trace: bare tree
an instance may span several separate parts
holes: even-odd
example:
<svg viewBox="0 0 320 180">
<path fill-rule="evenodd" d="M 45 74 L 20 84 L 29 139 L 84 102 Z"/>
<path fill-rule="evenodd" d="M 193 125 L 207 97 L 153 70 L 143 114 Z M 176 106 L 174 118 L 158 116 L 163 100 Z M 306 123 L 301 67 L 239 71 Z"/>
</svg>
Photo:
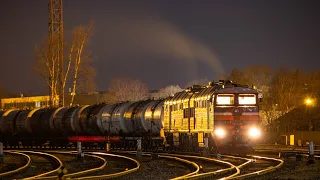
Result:
<svg viewBox="0 0 320 180">
<path fill-rule="evenodd" d="M 272 127 L 277 125 L 276 119 L 294 109 L 303 106 L 304 104 L 303 100 L 307 97 L 316 99 L 320 98 L 320 72 L 315 72 L 307 73 L 302 71 L 299 69 L 290 69 L 282 67 L 275 71 L 266 66 L 250 66 L 243 69 L 233 69 L 228 78 L 237 83 L 252 85 L 256 86 L 258 91 L 263 94 L 263 99 L 261 109 L 266 118 L 267 124 Z M 289 123 L 293 131 L 303 126 L 299 126 L 302 116 L 298 112 L 292 112 L 298 121 L 292 119 Z M 315 129 L 316 125 L 315 121 L 310 121 L 309 126 Z"/>
<path fill-rule="evenodd" d="M 49 50 L 49 43 L 48 39 L 47 39 L 43 41 L 39 49 L 37 46 L 35 47 L 36 59 L 35 69 L 46 82 L 49 87 L 50 93 L 50 105 L 53 106 L 58 106 L 57 87 L 59 70 L 59 66 L 58 59 L 57 55 L 50 51 Z M 54 42 L 56 42 L 55 39 Z"/>
<path fill-rule="evenodd" d="M 257 87 L 258 90 L 265 95 L 268 91 L 268 86 L 270 83 L 272 79 L 272 75 L 273 73 L 270 67 L 261 65 L 262 66 L 250 66 L 242 70 L 237 69 L 233 69 L 229 77 L 229 79 L 237 83 L 244 84 Z"/>
<path fill-rule="evenodd" d="M 109 88 L 109 92 L 112 100 L 110 101 L 115 102 L 134 101 L 144 100 L 144 99 L 148 98 L 148 90 L 147 85 L 138 80 L 134 80 L 130 78 L 116 78 L 111 81 L 111 84 Z"/>
<path fill-rule="evenodd" d="M 261 104 L 263 114 L 265 115 L 266 120 L 265 124 L 271 124 L 275 118 L 277 118 L 279 113 L 277 111 L 277 106 L 270 94 L 270 84 L 272 80 L 273 71 L 270 67 L 262 65 L 258 66 L 250 66 L 246 68 L 241 70 L 239 69 L 233 69 L 229 77 L 229 79 L 236 83 L 245 84 L 256 87 L 259 93 L 263 94 L 263 100 Z"/>
<path fill-rule="evenodd" d="M 87 25 L 82 25 L 78 26 L 73 29 L 70 43 L 64 43 L 70 45 L 68 54 L 65 63 L 63 72 L 64 74 L 64 78 L 62 84 L 62 88 L 64 92 L 66 86 L 68 82 L 72 83 L 72 88 L 70 105 L 73 105 L 74 101 L 74 97 L 77 91 L 77 85 L 81 84 L 80 87 L 89 87 L 92 89 L 96 88 L 93 80 L 95 75 L 95 71 L 90 64 L 89 53 L 86 53 L 86 47 L 92 34 L 93 22 L 91 22 Z M 60 77 L 59 62 L 57 57 L 54 53 L 49 51 L 48 47 L 49 47 L 48 39 L 46 39 L 41 45 L 39 49 L 37 46 L 35 50 L 36 56 L 35 70 L 44 78 L 48 85 L 50 90 L 50 103 L 53 107 L 58 105 L 58 98 L 64 98 L 62 97 L 58 97 L 58 78 Z"/>
<path fill-rule="evenodd" d="M 158 92 L 154 94 L 154 98 L 159 99 L 165 98 L 171 96 L 173 96 L 175 93 L 183 91 L 184 90 L 180 88 L 179 85 L 171 85 L 169 86 L 168 86 L 159 90 Z"/>
<path fill-rule="evenodd" d="M 320 73 L 319 71 L 317 72 L 311 72 L 307 74 L 304 80 L 303 89 L 303 93 L 307 96 L 311 98 L 313 97 L 315 98 L 320 97 Z"/>
<path fill-rule="evenodd" d="M 84 62 L 90 58 L 84 54 L 84 49 L 87 44 L 88 44 L 89 40 L 89 39 L 92 35 L 93 22 L 88 23 L 90 24 L 84 26 L 82 25 L 77 27 L 73 29 L 73 37 L 72 44 L 70 50 L 68 68 L 68 70 L 73 62 L 73 78 L 72 76 L 73 81 L 70 106 L 72 106 L 74 102 L 74 98 L 76 93 L 77 83 L 78 83 L 79 75 L 82 74 L 84 78 L 85 77 L 91 77 L 95 75 L 95 73 L 94 69 L 89 66 Z M 92 82 L 94 81 L 90 81 L 88 82 Z"/>
<path fill-rule="evenodd" d="M 303 87 L 304 83 L 303 82 L 304 80 L 303 75 L 300 70 L 288 70 L 284 68 L 280 68 L 278 72 L 275 75 L 272 82 L 271 87 L 271 93 L 272 97 L 276 100 L 274 102 L 279 105 L 278 106 L 280 112 L 281 110 L 282 114 L 284 114 L 288 112 L 294 108 L 303 104 L 302 102 L 303 96 Z"/>
</svg>

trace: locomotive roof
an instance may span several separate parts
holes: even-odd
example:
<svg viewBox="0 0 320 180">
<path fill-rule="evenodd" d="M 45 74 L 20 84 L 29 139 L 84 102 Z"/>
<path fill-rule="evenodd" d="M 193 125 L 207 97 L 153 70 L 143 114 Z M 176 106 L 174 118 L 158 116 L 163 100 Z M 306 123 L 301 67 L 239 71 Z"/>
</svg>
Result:
<svg viewBox="0 0 320 180">
<path fill-rule="evenodd" d="M 204 87 L 198 88 L 197 91 L 187 90 L 180 92 L 176 93 L 174 96 L 167 99 L 165 100 L 171 102 L 179 101 L 183 102 L 184 100 L 201 98 L 202 99 L 209 99 L 213 94 L 222 93 L 228 94 L 233 93 L 251 93 L 249 94 L 255 93 L 259 93 L 254 89 L 246 87 L 234 87 L 234 86 L 222 88 L 222 86 L 218 85 L 213 85 L 215 86 Z"/>
<path fill-rule="evenodd" d="M 206 87 L 204 86 L 200 88 L 197 88 L 197 90 L 193 90 L 191 89 L 176 93 L 174 96 L 168 99 L 166 100 L 171 102 L 176 101 L 181 101 L 187 100 L 190 98 L 194 99 L 197 98 L 204 98 L 209 99 L 214 93 L 217 89 L 221 88 L 221 86 L 215 85 L 216 86 L 212 86 Z"/>
<path fill-rule="evenodd" d="M 254 89 L 246 87 L 225 87 L 227 88 L 220 89 L 214 92 L 217 93 L 251 93 L 249 94 L 255 93 L 259 93 Z"/>
</svg>

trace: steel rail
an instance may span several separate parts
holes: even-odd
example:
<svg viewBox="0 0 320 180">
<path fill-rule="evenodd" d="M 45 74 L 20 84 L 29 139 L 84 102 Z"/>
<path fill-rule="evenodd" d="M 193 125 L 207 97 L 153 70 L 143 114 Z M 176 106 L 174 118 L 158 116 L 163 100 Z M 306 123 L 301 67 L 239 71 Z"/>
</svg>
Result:
<svg viewBox="0 0 320 180">
<path fill-rule="evenodd" d="M 284 161 L 279 159 L 266 157 L 260 156 L 248 155 L 251 157 L 258 159 L 263 159 L 271 161 L 275 161 L 279 162 L 279 164 L 275 166 L 270 166 L 262 170 L 257 171 L 241 175 L 235 176 L 236 177 L 226 178 L 229 179 L 240 179 L 247 178 L 260 175 L 271 172 L 279 168 L 283 165 Z"/>
<path fill-rule="evenodd" d="M 237 172 L 234 175 L 234 176 L 239 174 L 240 172 L 239 168 L 231 163 L 229 162 L 223 161 L 216 159 L 203 157 L 195 156 L 185 155 L 171 154 L 169 155 L 176 156 L 184 158 L 192 158 L 199 159 L 207 161 L 213 161 L 213 162 L 225 165 L 230 166 L 229 168 L 221 169 L 215 171 L 203 173 L 196 174 L 191 176 L 189 176 L 183 179 L 194 179 L 207 178 L 218 175 L 219 174 L 234 170 Z"/>
<path fill-rule="evenodd" d="M 90 152 L 90 154 L 100 155 L 107 156 L 111 156 L 115 157 L 122 158 L 132 161 L 137 165 L 137 167 L 120 172 L 116 173 L 109 174 L 105 175 L 91 176 L 75 178 L 75 179 L 82 180 L 88 179 L 97 180 L 109 179 L 118 177 L 123 176 L 127 174 L 132 173 L 136 171 L 140 168 L 140 163 L 134 159 L 124 156 L 112 154 L 99 152 Z"/>
<path fill-rule="evenodd" d="M 235 159 L 241 159 L 247 161 L 243 163 L 235 167 L 237 167 L 237 173 L 235 173 L 229 176 L 222 178 L 220 179 L 230 179 L 239 175 L 241 171 L 240 169 L 249 164 L 253 161 L 252 160 L 247 158 L 234 156 L 226 155 L 222 155 L 222 157 L 225 157 Z"/>
<path fill-rule="evenodd" d="M 47 153 L 32 151 L 10 151 L 13 152 L 21 152 L 28 153 L 39 154 L 44 156 L 48 156 L 56 160 L 59 164 L 59 166 L 55 169 L 51 171 L 44 173 L 34 176 L 23 178 L 24 180 L 28 180 L 37 178 L 45 176 L 56 172 L 61 168 L 63 164 L 60 159 L 55 156 L 52 155 Z"/>
<path fill-rule="evenodd" d="M 159 157 L 162 158 L 171 159 L 182 162 L 188 164 L 192 165 L 196 170 L 192 172 L 185 175 L 173 178 L 171 180 L 187 179 L 186 178 L 186 177 L 194 175 L 198 173 L 200 169 L 199 165 L 191 161 L 190 161 L 176 157 L 170 156 L 167 154 L 163 154 L 161 155 L 160 153 Z M 118 153 L 122 153 L 133 154 L 137 153 L 134 151 L 118 151 Z M 149 156 L 151 156 L 151 153 L 147 152 L 149 153 L 142 153 L 142 155 Z"/>
<path fill-rule="evenodd" d="M 235 159 L 241 159 L 246 161 L 246 162 L 240 165 L 236 166 L 233 164 L 229 162 L 216 159 L 212 158 L 208 158 L 197 156 L 186 155 L 178 154 L 169 154 L 167 155 L 182 157 L 189 158 L 193 158 L 205 160 L 210 161 L 214 161 L 217 163 L 218 163 L 230 166 L 229 168 L 222 169 L 215 171 L 203 173 L 201 173 L 184 178 L 187 179 L 193 179 L 206 178 L 210 177 L 223 173 L 234 170 L 237 171 L 233 174 L 232 174 L 229 176 L 222 178 L 223 179 L 231 178 L 240 174 L 240 168 L 252 162 L 252 160 L 247 158 L 232 156 L 223 155 L 221 156 Z"/>
<path fill-rule="evenodd" d="M 192 172 L 185 175 L 173 178 L 170 180 L 176 180 L 185 179 L 190 176 L 194 175 L 198 173 L 200 169 L 199 165 L 194 162 L 183 159 L 176 157 L 161 155 L 158 156 L 160 157 L 167 158 L 177 160 L 181 162 L 183 162 L 191 165 L 196 168 L 196 170 Z"/>
<path fill-rule="evenodd" d="M 0 174 L 0 178 L 8 176 L 16 175 L 15 174 L 20 172 L 24 170 L 29 167 L 29 166 L 31 162 L 31 157 L 28 155 L 23 153 L 17 152 L 5 151 L 3 152 L 19 155 L 21 155 L 27 159 L 27 163 L 21 167 L 18 168 L 14 170 L 6 172 Z"/>
<path fill-rule="evenodd" d="M 236 159 L 241 159 L 246 161 L 246 162 L 240 165 L 236 166 L 231 163 L 226 161 L 216 160 L 217 162 L 230 164 L 230 169 L 228 168 L 216 171 L 215 173 L 222 173 L 226 171 L 230 171 L 230 170 L 234 169 L 237 171 L 233 174 L 232 174 L 229 176 L 220 179 L 226 179 L 234 177 L 240 174 L 240 169 L 246 165 L 247 165 L 252 162 L 252 160 L 248 158 L 234 156 L 222 155 L 222 157 L 226 157 Z M 192 179 L 192 176 L 195 176 L 194 179 L 203 178 L 205 177 L 201 177 L 201 174 L 203 174 L 203 176 L 207 176 L 209 177 L 215 174 L 212 172 L 202 173 L 198 174 L 199 170 L 196 174 L 185 176 L 187 175 L 181 176 L 181 180 L 182 179 L 186 179 L 188 178 Z M 199 158 L 203 158 L 203 157 L 187 155 L 179 154 L 172 154 L 164 153 L 160 153 L 159 158 L 161 154 L 164 155 L 182 157 L 196 158 L 195 157 Z M 125 153 L 134 154 L 137 152 L 133 151 L 116 151 L 119 153 Z M 149 153 L 143 153 L 143 155 L 151 155 L 151 153 L 147 152 Z M 179 178 L 180 178 L 180 177 L 176 177 Z M 223 172 L 220 172 L 221 171 Z M 210 174 L 211 173 L 213 174 Z"/>
<path fill-rule="evenodd" d="M 101 170 L 105 168 L 107 164 L 107 162 L 104 158 L 94 155 L 89 155 L 87 154 L 85 155 L 89 156 L 102 160 L 103 164 L 99 167 L 90 169 L 77 172 L 64 175 L 63 177 L 67 178 L 71 178 L 73 179 L 80 176 L 90 173 L 95 172 Z M 63 152 L 57 151 L 45 151 L 47 152 L 61 154 L 77 154 L 73 152 L 65 152 L 61 151 Z M 48 176 L 50 177 L 45 177 L 37 178 L 42 180 L 49 179 L 58 178 L 56 177 L 58 176 Z"/>
</svg>

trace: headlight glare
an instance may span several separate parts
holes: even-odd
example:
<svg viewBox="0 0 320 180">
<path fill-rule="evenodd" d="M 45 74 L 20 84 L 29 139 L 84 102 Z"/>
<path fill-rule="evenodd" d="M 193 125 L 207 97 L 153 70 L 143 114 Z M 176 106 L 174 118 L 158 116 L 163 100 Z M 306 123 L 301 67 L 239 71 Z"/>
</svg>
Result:
<svg viewBox="0 0 320 180">
<path fill-rule="evenodd" d="M 223 138 L 225 135 L 225 131 L 222 129 L 217 129 L 216 128 L 215 133 L 219 138 Z"/>
<path fill-rule="evenodd" d="M 256 128 L 257 127 L 253 127 L 249 129 L 249 136 L 255 138 L 259 138 L 261 134 L 261 133 L 260 129 Z"/>
</svg>

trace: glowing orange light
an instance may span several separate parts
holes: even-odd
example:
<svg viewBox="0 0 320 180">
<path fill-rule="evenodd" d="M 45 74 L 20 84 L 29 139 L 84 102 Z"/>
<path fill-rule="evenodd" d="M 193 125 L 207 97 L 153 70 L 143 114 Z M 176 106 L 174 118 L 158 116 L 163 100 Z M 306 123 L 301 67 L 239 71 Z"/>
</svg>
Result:
<svg viewBox="0 0 320 180">
<path fill-rule="evenodd" d="M 71 141 L 77 141 L 88 142 L 103 141 L 118 141 L 121 139 L 118 137 L 112 137 L 96 136 L 71 136 L 73 137 L 68 137 L 68 140 Z"/>
<path fill-rule="evenodd" d="M 313 105 L 313 100 L 309 98 L 306 98 L 305 100 L 305 104 L 308 106 Z"/>
</svg>

